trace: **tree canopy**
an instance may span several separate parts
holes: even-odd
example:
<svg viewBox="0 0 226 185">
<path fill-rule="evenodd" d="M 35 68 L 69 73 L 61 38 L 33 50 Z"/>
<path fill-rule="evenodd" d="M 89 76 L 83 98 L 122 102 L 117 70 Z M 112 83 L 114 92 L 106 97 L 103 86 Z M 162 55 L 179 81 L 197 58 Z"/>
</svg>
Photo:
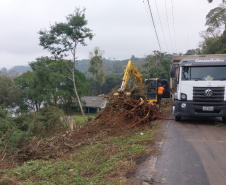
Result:
<svg viewBox="0 0 226 185">
<path fill-rule="evenodd" d="M 71 71 L 73 67 L 73 63 L 69 60 L 53 60 L 47 57 L 41 57 L 30 63 L 32 70 L 25 73 L 19 77 L 15 79 L 16 84 L 21 88 L 22 95 L 23 99 L 23 107 L 27 109 L 34 110 L 40 110 L 41 105 L 45 105 L 52 106 L 50 105 L 58 106 L 59 102 L 65 109 L 67 114 L 70 114 L 70 109 L 72 104 L 75 103 L 75 96 L 73 91 L 73 87 L 72 76 Z M 75 69 L 75 79 L 78 86 L 78 95 L 82 96 L 87 94 L 89 88 L 89 84 L 84 73 L 82 73 Z"/>
<path fill-rule="evenodd" d="M 226 29 L 226 5 L 222 4 L 220 6 L 213 9 L 209 11 L 209 12 L 206 16 L 206 25 L 207 25 L 211 28 L 221 28 L 221 26 L 223 26 L 222 29 Z"/>
<path fill-rule="evenodd" d="M 200 35 L 203 39 L 204 40 L 199 43 L 199 49 L 196 51 L 199 51 L 200 54 L 217 54 L 217 53 L 221 54 L 225 54 L 226 52 L 226 5 L 224 4 L 220 4 L 219 6 L 209 11 L 209 12 L 206 16 L 206 25 L 209 26 L 206 31 L 202 31 L 200 34 Z"/>
<path fill-rule="evenodd" d="M 0 74 L 0 106 L 4 107 L 5 108 L 11 108 L 17 105 L 19 97 L 20 97 L 20 92 L 19 90 L 11 79 L 12 78 L 10 78 L 6 76 L 1 76 Z"/>
</svg>

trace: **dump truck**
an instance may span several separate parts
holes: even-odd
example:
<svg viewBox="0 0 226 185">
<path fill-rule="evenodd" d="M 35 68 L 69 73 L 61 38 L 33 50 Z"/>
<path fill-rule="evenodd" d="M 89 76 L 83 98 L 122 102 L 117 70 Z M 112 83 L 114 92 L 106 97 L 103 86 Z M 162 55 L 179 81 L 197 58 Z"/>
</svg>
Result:
<svg viewBox="0 0 226 185">
<path fill-rule="evenodd" d="M 222 120 L 225 124 L 226 120 L 226 93 L 225 89 L 226 85 L 226 54 L 214 54 L 210 55 L 195 55 L 173 56 L 173 62 L 170 74 L 170 85 L 172 104 L 172 111 L 175 116 L 175 121 L 180 121 L 184 117 L 202 116 L 203 117 L 222 117 Z"/>
<path fill-rule="evenodd" d="M 143 78 L 141 73 L 135 66 L 131 60 L 130 60 L 124 70 L 124 75 L 122 79 L 122 83 L 121 86 L 118 91 L 120 91 L 119 92 L 114 94 L 115 97 L 119 96 L 120 92 L 123 92 L 125 91 L 127 84 L 131 75 L 135 80 L 141 91 L 141 94 L 144 94 L 146 97 L 148 102 L 156 102 L 157 104 L 157 96 L 158 86 L 161 85 L 165 88 L 162 99 L 163 98 L 170 98 L 170 93 L 168 80 L 166 79 L 153 78 L 147 79 L 144 80 L 144 85 L 143 83 Z M 130 93 L 126 92 L 125 92 L 129 97 Z M 146 87 L 144 89 L 143 85 L 144 86 Z"/>
</svg>

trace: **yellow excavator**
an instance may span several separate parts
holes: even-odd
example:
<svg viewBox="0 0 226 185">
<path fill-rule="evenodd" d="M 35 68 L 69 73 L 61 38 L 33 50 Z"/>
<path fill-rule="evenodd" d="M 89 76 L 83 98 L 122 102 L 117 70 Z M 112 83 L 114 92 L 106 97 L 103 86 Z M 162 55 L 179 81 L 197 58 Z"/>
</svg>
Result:
<svg viewBox="0 0 226 185">
<path fill-rule="evenodd" d="M 157 96 L 158 86 L 161 85 L 165 88 L 164 95 L 163 93 L 163 98 L 170 98 L 170 94 L 168 81 L 165 79 L 154 78 L 146 79 L 144 81 L 144 86 L 143 83 L 143 78 L 141 73 L 134 65 L 131 60 L 130 60 L 124 70 L 124 75 L 122 79 L 122 83 L 118 93 L 114 93 L 114 97 L 119 97 L 120 92 L 125 92 L 127 94 L 125 95 L 130 95 L 130 93 L 126 92 L 125 91 L 125 89 L 129 80 L 130 76 L 132 76 L 135 78 L 136 82 L 140 89 L 141 94 L 145 94 L 146 97 L 148 102 L 157 102 Z M 144 90 L 145 88 L 145 92 Z"/>
</svg>

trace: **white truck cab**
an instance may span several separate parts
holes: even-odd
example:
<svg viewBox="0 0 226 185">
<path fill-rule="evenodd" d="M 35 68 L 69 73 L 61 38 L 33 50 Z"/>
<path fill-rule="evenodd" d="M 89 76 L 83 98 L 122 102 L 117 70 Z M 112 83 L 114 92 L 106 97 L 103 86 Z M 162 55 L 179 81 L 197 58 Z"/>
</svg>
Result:
<svg viewBox="0 0 226 185">
<path fill-rule="evenodd" d="M 173 65 L 171 71 L 171 89 L 173 104 L 173 112 L 175 115 L 175 120 L 180 121 L 183 116 L 189 117 L 190 116 L 201 116 L 222 117 L 223 122 L 226 122 L 226 93 L 225 89 L 226 85 L 226 55 L 188 55 L 184 56 L 175 56 L 174 58 Z"/>
</svg>

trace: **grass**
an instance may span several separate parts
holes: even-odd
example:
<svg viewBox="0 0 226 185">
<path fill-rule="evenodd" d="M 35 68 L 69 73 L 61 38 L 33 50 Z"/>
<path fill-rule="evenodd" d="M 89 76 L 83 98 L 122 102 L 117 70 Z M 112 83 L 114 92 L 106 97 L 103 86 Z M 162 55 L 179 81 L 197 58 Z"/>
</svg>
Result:
<svg viewBox="0 0 226 185">
<path fill-rule="evenodd" d="M 214 121 L 214 125 L 218 127 L 223 127 L 224 125 L 224 123 L 216 121 L 215 123 Z"/>
<path fill-rule="evenodd" d="M 72 115 L 75 116 L 76 120 L 76 123 L 80 124 L 84 124 L 85 120 L 84 122 L 84 119 L 82 115 L 75 114 L 77 115 Z M 95 118 L 96 114 L 87 114 L 86 117 L 87 119 L 91 118 L 91 119 Z"/>
<path fill-rule="evenodd" d="M 40 160 L 30 161 L 23 164 L 22 166 L 1 172 L 2 180 L 0 183 L 11 184 L 6 182 L 23 182 L 25 185 L 58 184 L 93 185 L 103 185 L 107 184 L 117 185 L 125 183 L 125 174 L 135 166 L 135 157 L 148 153 L 150 148 L 146 143 L 154 138 L 155 132 L 154 130 L 146 129 L 142 131 L 143 135 L 138 132 L 125 136 L 104 138 L 104 137 L 94 140 L 92 144 L 84 146 L 78 149 L 76 153 L 72 154 L 69 158 L 65 159 L 50 160 L 48 161 Z"/>
</svg>

